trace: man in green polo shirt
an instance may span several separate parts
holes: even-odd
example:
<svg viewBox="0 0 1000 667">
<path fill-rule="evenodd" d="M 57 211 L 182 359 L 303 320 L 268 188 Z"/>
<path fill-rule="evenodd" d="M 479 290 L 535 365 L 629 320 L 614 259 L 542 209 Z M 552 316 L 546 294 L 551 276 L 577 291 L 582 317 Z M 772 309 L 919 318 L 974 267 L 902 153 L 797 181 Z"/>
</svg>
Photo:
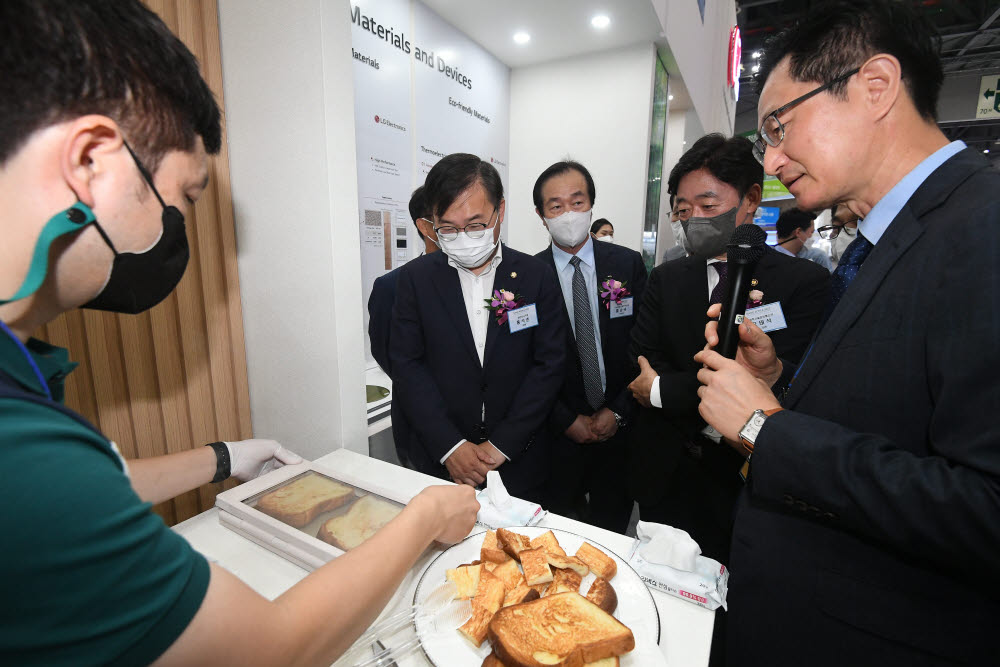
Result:
<svg viewBox="0 0 1000 667">
<path fill-rule="evenodd" d="M 0 3 L 0 277 L 0 536 L 0 664 L 267 664 L 330 663 L 370 624 L 421 552 L 434 540 L 457 541 L 471 530 L 478 507 L 471 487 L 429 487 L 372 539 L 315 572 L 273 602 L 264 599 L 226 571 L 210 564 L 150 511 L 151 504 L 230 474 L 245 479 L 255 476 L 264 464 L 297 461 L 272 441 L 224 443 L 154 459 L 125 462 L 109 439 L 62 404 L 64 377 L 74 368 L 65 351 L 31 338 L 31 333 L 63 312 L 79 306 L 127 313 L 142 312 L 164 299 L 180 280 L 189 259 L 183 217 L 207 185 L 207 155 L 221 148 L 220 112 L 189 51 L 137 0 L 5 0 Z"/>
</svg>

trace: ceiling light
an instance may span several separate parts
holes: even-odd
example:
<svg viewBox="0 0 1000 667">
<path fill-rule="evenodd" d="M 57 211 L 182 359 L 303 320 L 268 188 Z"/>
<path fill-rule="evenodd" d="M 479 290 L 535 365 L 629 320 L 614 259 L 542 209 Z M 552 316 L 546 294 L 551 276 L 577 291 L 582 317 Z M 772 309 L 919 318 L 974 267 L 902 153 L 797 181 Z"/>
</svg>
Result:
<svg viewBox="0 0 1000 667">
<path fill-rule="evenodd" d="M 530 36 L 527 32 L 519 31 L 513 35 L 513 39 L 515 43 L 523 45 L 530 41 Z"/>
<path fill-rule="evenodd" d="M 984 149 L 983 152 L 985 154 L 987 154 L 991 151 L 988 149 Z"/>
<path fill-rule="evenodd" d="M 668 101 L 672 101 L 674 98 L 675 97 L 671 94 L 669 95 L 668 96 Z"/>
<path fill-rule="evenodd" d="M 754 51 L 751 58 L 758 59 L 763 55 L 763 51 Z"/>
<path fill-rule="evenodd" d="M 592 18 L 591 23 L 594 28 L 603 29 L 608 27 L 610 23 L 610 18 L 605 15 L 597 15 Z"/>
<path fill-rule="evenodd" d="M 751 70 L 753 73 L 757 73 L 760 69 L 760 65 L 759 64 L 755 64 L 752 68 Z"/>
</svg>

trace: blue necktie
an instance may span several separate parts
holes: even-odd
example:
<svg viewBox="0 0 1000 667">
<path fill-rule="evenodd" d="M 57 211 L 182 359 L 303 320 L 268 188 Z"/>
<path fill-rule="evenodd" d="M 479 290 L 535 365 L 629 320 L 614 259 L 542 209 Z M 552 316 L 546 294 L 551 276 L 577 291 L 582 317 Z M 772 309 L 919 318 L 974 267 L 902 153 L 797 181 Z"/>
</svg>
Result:
<svg viewBox="0 0 1000 667">
<path fill-rule="evenodd" d="M 850 284 L 857 275 L 864 261 L 874 247 L 859 231 L 855 239 L 845 250 L 831 278 L 831 286 L 830 301 L 825 313 L 820 327 L 822 327 L 846 292 Z"/>
<path fill-rule="evenodd" d="M 596 410 L 604 404 L 604 391 L 602 387 L 597 351 L 595 331 L 588 290 L 580 267 L 581 259 L 575 255 L 570 262 L 574 269 L 572 280 L 575 333 L 580 360 L 586 398 L 591 407 Z"/>
</svg>

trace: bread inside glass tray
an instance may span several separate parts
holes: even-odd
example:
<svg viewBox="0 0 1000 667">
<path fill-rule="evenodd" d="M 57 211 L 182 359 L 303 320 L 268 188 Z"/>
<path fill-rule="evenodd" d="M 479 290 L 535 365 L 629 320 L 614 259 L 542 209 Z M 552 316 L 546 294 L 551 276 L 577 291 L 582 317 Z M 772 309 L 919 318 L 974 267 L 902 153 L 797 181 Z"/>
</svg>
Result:
<svg viewBox="0 0 1000 667">
<path fill-rule="evenodd" d="M 370 537 L 399 513 L 403 505 L 315 471 L 307 471 L 243 501 L 247 505 L 344 551 L 354 548 Z"/>
</svg>

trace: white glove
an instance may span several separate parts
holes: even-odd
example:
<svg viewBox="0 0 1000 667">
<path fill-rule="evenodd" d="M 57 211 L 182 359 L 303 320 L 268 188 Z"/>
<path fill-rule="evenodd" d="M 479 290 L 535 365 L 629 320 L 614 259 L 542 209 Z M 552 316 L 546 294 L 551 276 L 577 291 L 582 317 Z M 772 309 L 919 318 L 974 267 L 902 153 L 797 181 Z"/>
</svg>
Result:
<svg viewBox="0 0 1000 667">
<path fill-rule="evenodd" d="M 248 481 L 287 464 L 296 464 L 304 462 L 301 457 L 284 448 L 277 441 L 266 439 L 251 439 L 242 441 L 224 443 L 229 450 L 231 475 L 241 481 Z"/>
</svg>

